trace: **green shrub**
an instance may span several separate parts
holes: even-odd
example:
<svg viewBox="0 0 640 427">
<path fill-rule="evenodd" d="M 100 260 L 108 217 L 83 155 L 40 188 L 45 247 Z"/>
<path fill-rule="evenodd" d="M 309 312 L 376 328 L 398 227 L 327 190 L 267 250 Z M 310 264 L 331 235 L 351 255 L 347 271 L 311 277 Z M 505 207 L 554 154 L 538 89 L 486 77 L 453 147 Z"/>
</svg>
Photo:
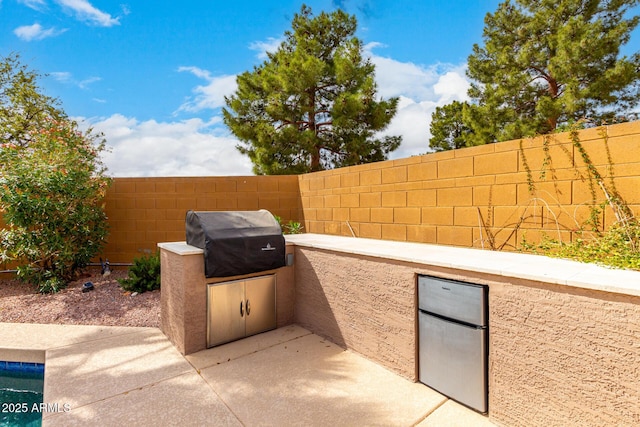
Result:
<svg viewBox="0 0 640 427">
<path fill-rule="evenodd" d="M 127 291 L 140 293 L 160 289 L 160 260 L 159 253 L 157 252 L 154 254 L 135 258 L 133 263 L 128 272 L 128 277 L 123 279 L 117 279 L 123 289 Z"/>
<path fill-rule="evenodd" d="M 0 261 L 15 262 L 18 266 L 18 277 L 23 281 L 36 284 L 41 292 L 55 292 L 77 277 L 78 270 L 86 266 L 102 249 L 108 232 L 107 220 L 103 207 L 103 199 L 110 181 L 100 160 L 100 152 L 104 150 L 104 142 L 90 132 L 81 133 L 74 121 L 63 119 L 59 120 L 49 119 L 38 130 L 30 130 L 28 143 L 20 144 L 9 142 L 0 145 L 0 207 L 6 227 L 0 231 Z"/>
<path fill-rule="evenodd" d="M 280 226 L 284 234 L 301 234 L 304 227 L 300 222 L 296 222 L 291 220 L 286 224 L 282 222 L 282 218 L 274 214 L 274 217 Z"/>
<path fill-rule="evenodd" d="M 302 229 L 304 228 L 300 222 L 297 222 L 290 220 L 284 227 L 286 234 L 300 234 L 302 233 Z"/>
<path fill-rule="evenodd" d="M 600 265 L 618 268 L 640 270 L 640 223 L 634 220 L 624 224 L 615 224 L 597 236 L 583 237 L 584 232 L 578 233 L 579 237 L 571 242 L 562 242 L 555 239 L 545 238 L 538 244 L 532 244 L 523 239 L 522 245 L 524 250 L 549 256 L 574 260 L 587 263 L 595 263 Z"/>
</svg>

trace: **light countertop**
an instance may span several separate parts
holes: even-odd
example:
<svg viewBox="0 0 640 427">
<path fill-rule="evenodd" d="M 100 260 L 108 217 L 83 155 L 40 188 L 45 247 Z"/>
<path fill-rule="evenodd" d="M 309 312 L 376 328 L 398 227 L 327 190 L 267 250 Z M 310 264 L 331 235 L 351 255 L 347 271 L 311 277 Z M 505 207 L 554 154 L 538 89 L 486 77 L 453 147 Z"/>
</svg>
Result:
<svg viewBox="0 0 640 427">
<path fill-rule="evenodd" d="M 510 252 L 504 252 L 419 243 L 402 242 L 317 234 L 285 235 L 287 242 L 299 246 L 408 262 L 511 277 L 629 295 L 640 296 L 640 271 L 615 269 L 568 260 L 552 258 L 540 255 Z"/>
</svg>

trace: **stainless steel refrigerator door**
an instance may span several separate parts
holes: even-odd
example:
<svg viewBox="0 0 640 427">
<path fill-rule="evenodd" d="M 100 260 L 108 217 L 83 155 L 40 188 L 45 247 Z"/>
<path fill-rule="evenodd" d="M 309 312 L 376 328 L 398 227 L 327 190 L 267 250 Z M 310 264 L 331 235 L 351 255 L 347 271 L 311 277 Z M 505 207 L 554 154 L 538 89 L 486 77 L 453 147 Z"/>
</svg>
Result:
<svg viewBox="0 0 640 427">
<path fill-rule="evenodd" d="M 245 283 L 242 279 L 241 281 L 227 282 L 216 284 L 209 284 L 207 290 L 207 346 L 210 347 L 235 340 L 241 338 L 245 335 Z"/>
<path fill-rule="evenodd" d="M 420 381 L 447 396 L 483 413 L 487 411 L 487 380 L 486 375 L 487 367 L 485 329 L 478 329 L 442 319 L 419 311 L 419 351 Z"/>
<path fill-rule="evenodd" d="M 276 275 L 268 275 L 246 280 L 245 294 L 246 320 L 246 336 L 252 335 L 276 328 Z"/>
<path fill-rule="evenodd" d="M 419 309 L 437 314 L 449 318 L 471 324 L 481 326 L 486 326 L 486 289 L 484 286 L 471 284 L 427 276 L 419 276 L 418 281 Z"/>
</svg>

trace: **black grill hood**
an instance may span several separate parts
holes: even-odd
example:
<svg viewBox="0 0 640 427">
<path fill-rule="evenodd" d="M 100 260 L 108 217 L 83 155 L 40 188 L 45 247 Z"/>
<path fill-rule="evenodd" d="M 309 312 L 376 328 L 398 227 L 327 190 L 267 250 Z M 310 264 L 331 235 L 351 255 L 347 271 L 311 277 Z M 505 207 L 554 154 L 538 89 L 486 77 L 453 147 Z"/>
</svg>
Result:
<svg viewBox="0 0 640 427">
<path fill-rule="evenodd" d="M 204 250 L 205 266 L 205 276 L 209 278 L 241 275 L 279 268 L 285 265 L 285 240 L 280 226 L 271 213 L 265 209 L 257 211 L 188 211 L 186 217 L 186 243 Z"/>
</svg>

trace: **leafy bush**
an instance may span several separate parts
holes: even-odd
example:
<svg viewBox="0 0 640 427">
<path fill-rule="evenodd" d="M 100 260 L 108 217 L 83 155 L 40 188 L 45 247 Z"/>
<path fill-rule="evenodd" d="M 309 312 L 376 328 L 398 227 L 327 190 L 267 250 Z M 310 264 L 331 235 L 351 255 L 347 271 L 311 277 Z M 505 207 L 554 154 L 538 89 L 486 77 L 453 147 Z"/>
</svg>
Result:
<svg viewBox="0 0 640 427">
<path fill-rule="evenodd" d="M 135 258 L 133 263 L 128 272 L 128 277 L 123 279 L 117 279 L 123 289 L 127 291 L 142 293 L 148 291 L 160 289 L 161 278 L 160 275 L 160 260 L 159 253 L 157 252 L 154 254 Z"/>
<path fill-rule="evenodd" d="M 274 217 L 280 226 L 284 234 L 301 234 L 304 227 L 300 222 L 296 222 L 291 220 L 287 223 L 283 223 L 281 217 L 274 215 Z"/>
<path fill-rule="evenodd" d="M 286 224 L 284 225 L 285 233 L 288 234 L 300 234 L 302 233 L 302 229 L 304 228 L 300 222 L 296 222 L 291 220 Z"/>
<path fill-rule="evenodd" d="M 523 240 L 523 249 L 532 252 L 554 257 L 571 259 L 582 262 L 590 263 L 619 268 L 640 270 L 640 223 L 634 220 L 626 224 L 615 224 L 600 235 L 583 238 L 582 235 L 573 242 L 563 242 L 553 239 L 545 238 L 540 244 L 532 244 Z"/>
<path fill-rule="evenodd" d="M 629 224 L 624 225 L 618 224 L 612 226 L 607 230 L 598 238 L 586 240 L 578 239 L 574 242 L 561 245 L 557 252 L 557 256 L 578 260 L 584 262 L 591 262 L 614 267 L 640 270 L 640 250 L 638 249 L 640 242 L 640 224 L 636 222 Z"/>
<path fill-rule="evenodd" d="M 79 131 L 75 122 L 65 119 L 48 119 L 41 128 L 29 131 L 28 143 L 20 144 L 9 142 L 0 145 L 0 209 L 4 214 L 5 229 L 0 232 L 0 260 L 16 262 L 18 266 L 18 278 L 38 285 L 40 292 L 55 292 L 65 286 L 67 282 L 76 278 L 78 270 L 86 266 L 102 249 L 108 230 L 107 219 L 103 207 L 103 199 L 110 180 L 106 175 L 98 154 L 104 150 L 104 141 L 90 131 L 83 133 Z"/>
</svg>

